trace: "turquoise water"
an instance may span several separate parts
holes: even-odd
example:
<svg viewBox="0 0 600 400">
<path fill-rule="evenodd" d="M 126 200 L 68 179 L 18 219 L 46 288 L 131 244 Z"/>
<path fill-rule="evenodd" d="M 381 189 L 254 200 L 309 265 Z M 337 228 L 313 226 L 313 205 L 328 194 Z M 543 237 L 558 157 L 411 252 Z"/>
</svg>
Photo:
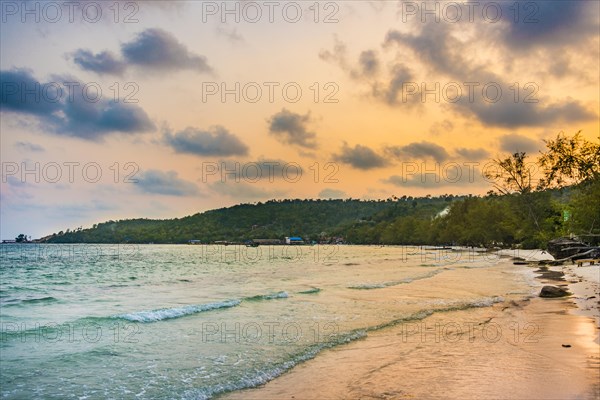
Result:
<svg viewBox="0 0 600 400">
<path fill-rule="evenodd" d="M 257 248 L 234 246 L 115 245 L 1 245 L 0 318 L 1 329 L 0 354 L 1 398 L 166 398 L 207 399 L 222 393 L 263 384 L 326 349 L 365 337 L 370 331 L 426 318 L 433 313 L 482 307 L 528 295 L 531 290 L 524 269 L 504 263 L 496 256 L 482 253 L 432 250 L 405 247 L 331 246 L 261 246 Z"/>
</svg>

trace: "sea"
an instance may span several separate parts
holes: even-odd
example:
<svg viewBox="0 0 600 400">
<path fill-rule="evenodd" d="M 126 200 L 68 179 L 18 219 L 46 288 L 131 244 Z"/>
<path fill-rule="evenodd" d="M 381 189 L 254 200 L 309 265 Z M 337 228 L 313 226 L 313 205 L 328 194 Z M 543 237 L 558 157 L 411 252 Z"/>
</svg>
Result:
<svg viewBox="0 0 600 400">
<path fill-rule="evenodd" d="M 47 399 L 210 399 L 229 392 L 262 385 L 325 351 L 364 338 L 371 333 L 393 326 L 423 323 L 433 314 L 448 315 L 448 323 L 457 324 L 451 311 L 475 309 L 533 296 L 535 284 L 531 269 L 507 262 L 507 257 L 477 249 L 398 246 L 319 245 L 309 246 L 166 245 L 6 244 L 0 246 L 0 396 L 4 399 L 42 398 Z"/>
</svg>

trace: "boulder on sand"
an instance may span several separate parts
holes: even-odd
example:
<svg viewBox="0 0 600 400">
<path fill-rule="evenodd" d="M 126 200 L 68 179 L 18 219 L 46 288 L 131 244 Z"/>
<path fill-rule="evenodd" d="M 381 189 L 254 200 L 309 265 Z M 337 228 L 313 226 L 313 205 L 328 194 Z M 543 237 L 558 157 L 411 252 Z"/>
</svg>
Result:
<svg viewBox="0 0 600 400">
<path fill-rule="evenodd" d="M 565 296 L 570 295 L 570 293 L 564 289 L 554 286 L 544 286 L 541 290 L 540 295 L 538 296 L 548 298 L 561 297 Z"/>
</svg>

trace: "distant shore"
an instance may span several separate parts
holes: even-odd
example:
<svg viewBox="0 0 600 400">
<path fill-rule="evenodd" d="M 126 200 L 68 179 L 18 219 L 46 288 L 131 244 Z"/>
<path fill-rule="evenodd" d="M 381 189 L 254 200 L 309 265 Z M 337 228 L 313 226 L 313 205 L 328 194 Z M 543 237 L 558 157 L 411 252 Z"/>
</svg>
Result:
<svg viewBox="0 0 600 400">
<path fill-rule="evenodd" d="M 401 326 L 370 333 L 367 338 L 327 351 L 304 363 L 278 378 L 260 387 L 226 394 L 222 399 L 396 399 L 415 398 L 438 399 L 478 399 L 483 398 L 506 399 L 599 399 L 600 393 L 600 265 L 586 267 L 565 266 L 551 267 L 556 272 L 551 279 L 537 277 L 538 285 L 564 285 L 574 295 L 563 298 L 550 299 L 535 297 L 518 302 L 502 302 L 489 307 L 453 312 L 456 319 L 466 316 L 482 325 L 493 323 L 506 335 L 519 334 L 519 341 L 512 344 L 510 340 L 488 341 L 473 337 L 473 342 L 460 347 L 450 342 L 423 341 L 419 334 L 410 335 L 407 340 Z M 434 314 L 425 321 L 429 327 L 448 320 L 448 315 Z M 527 328 L 517 332 L 514 326 Z M 512 261 L 502 260 L 509 267 Z"/>
</svg>

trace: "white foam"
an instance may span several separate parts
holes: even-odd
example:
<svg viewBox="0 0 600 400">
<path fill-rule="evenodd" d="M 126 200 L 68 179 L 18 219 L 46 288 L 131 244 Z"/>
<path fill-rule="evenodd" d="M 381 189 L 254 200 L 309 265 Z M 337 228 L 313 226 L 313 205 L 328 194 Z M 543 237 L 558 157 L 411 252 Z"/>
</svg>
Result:
<svg viewBox="0 0 600 400">
<path fill-rule="evenodd" d="M 151 322 L 155 322 L 163 320 L 176 318 L 201 312 L 223 308 L 235 307 L 241 303 L 241 301 L 236 299 L 219 302 L 210 303 L 195 305 L 190 305 L 182 307 L 157 309 L 117 315 L 116 318 L 120 318 L 135 322 L 140 322 L 144 323 Z"/>
</svg>

